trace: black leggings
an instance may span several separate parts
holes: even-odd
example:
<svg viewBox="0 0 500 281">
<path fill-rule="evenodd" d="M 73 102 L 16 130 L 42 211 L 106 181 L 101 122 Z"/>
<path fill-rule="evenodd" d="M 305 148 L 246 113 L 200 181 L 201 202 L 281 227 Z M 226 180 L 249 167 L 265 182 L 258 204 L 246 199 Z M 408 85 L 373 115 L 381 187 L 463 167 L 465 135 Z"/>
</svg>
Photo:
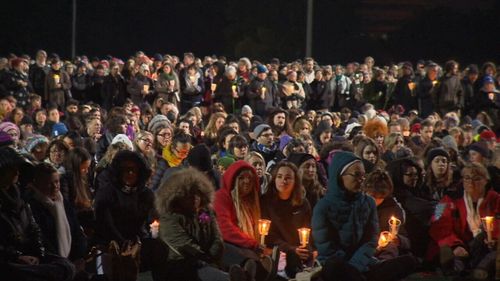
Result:
<svg viewBox="0 0 500 281">
<path fill-rule="evenodd" d="M 417 264 L 415 258 L 409 255 L 405 255 L 388 260 L 384 260 L 371 267 L 368 272 L 361 273 L 354 267 L 347 262 L 336 258 L 332 258 L 326 261 L 323 267 L 322 274 L 322 279 L 325 281 L 383 281 L 389 281 L 401 279 L 413 272 Z"/>
</svg>

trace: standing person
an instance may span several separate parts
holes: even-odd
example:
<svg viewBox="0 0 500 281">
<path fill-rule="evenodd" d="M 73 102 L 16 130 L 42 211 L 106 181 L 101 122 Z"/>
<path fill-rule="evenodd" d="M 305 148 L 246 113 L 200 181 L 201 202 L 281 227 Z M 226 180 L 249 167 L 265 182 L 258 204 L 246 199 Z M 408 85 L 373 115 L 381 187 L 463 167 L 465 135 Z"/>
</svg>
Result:
<svg viewBox="0 0 500 281">
<path fill-rule="evenodd" d="M 440 79 L 439 83 L 436 87 L 434 94 L 433 100 L 434 108 L 443 116 L 447 114 L 448 112 L 453 111 L 461 110 L 463 106 L 462 102 L 463 90 L 459 75 L 459 64 L 455 61 L 451 60 L 445 63 L 445 72 L 444 76 Z"/>
<path fill-rule="evenodd" d="M 479 70 L 477 65 L 473 64 L 467 67 L 466 75 L 461 81 L 464 92 L 463 96 L 464 104 L 463 112 L 462 116 L 474 116 L 475 112 L 474 108 L 475 100 L 477 93 L 475 85 L 478 80 L 479 74 Z"/>
<path fill-rule="evenodd" d="M 214 95 L 214 102 L 220 102 L 224 107 L 225 112 L 229 113 L 233 113 L 235 109 L 235 103 L 234 99 L 238 98 L 239 94 L 238 93 L 238 82 L 237 78 L 236 69 L 232 66 L 228 66 L 225 70 L 224 74 L 221 79 L 220 83 L 216 84 L 216 89 Z"/>
<path fill-rule="evenodd" d="M 11 95 L 15 98 L 17 102 L 17 106 L 22 108 L 26 110 L 29 104 L 29 96 L 33 91 L 33 89 L 27 73 L 28 67 L 28 63 L 25 59 L 21 58 L 17 58 L 11 61 L 12 69 L 4 79 L 4 83 L 9 95 Z"/>
<path fill-rule="evenodd" d="M 86 101 L 88 97 L 87 96 L 87 92 L 88 90 L 91 86 L 91 78 L 89 74 L 88 76 L 86 64 L 82 62 L 77 65 L 76 73 L 72 76 L 71 80 L 72 82 L 72 94 L 73 98 L 79 101 Z"/>
<path fill-rule="evenodd" d="M 312 220 L 312 232 L 315 244 L 318 250 L 318 260 L 323 264 L 322 279 L 327 280 L 398 280 L 408 274 L 412 268 L 408 265 L 413 263 L 413 257 L 401 257 L 380 263 L 374 258 L 376 248 L 379 229 L 375 202 L 372 198 L 361 192 L 362 183 L 365 178 L 365 171 L 361 159 L 350 152 L 339 151 L 333 156 L 332 163 L 329 167 L 329 178 L 327 194 L 318 203 L 314 209 Z"/>
<path fill-rule="evenodd" d="M 185 168 L 172 174 L 168 181 L 163 184 L 157 192 L 156 207 L 160 217 L 160 239 L 166 243 L 171 249 L 168 255 L 168 268 L 169 280 L 215 280 L 219 281 L 230 280 L 228 274 L 218 269 L 216 265 L 220 262 L 224 249 L 223 242 L 212 206 L 214 187 L 203 173 L 193 168 Z"/>
<path fill-rule="evenodd" d="M 164 100 L 172 103 L 177 106 L 180 101 L 179 90 L 179 79 L 172 66 L 170 63 L 164 63 L 161 69 L 161 71 L 158 77 L 155 88 L 159 96 L 163 98 Z"/>
<path fill-rule="evenodd" d="M 415 88 L 416 84 L 413 80 L 413 68 L 411 63 L 405 62 L 402 67 L 402 72 L 403 76 L 398 80 L 395 86 L 394 91 L 392 95 L 392 100 L 394 105 L 402 105 L 406 111 L 412 110 L 413 109 L 417 109 L 417 101 L 415 93 Z"/>
<path fill-rule="evenodd" d="M 30 81 L 35 93 L 41 96 L 45 95 L 44 94 L 45 88 L 45 79 L 48 72 L 49 68 L 46 64 L 47 54 L 44 50 L 40 50 L 36 52 L 35 63 L 30 66 L 29 73 L 29 77 Z"/>
<path fill-rule="evenodd" d="M 286 264 L 285 271 L 287 276 L 291 278 L 295 277 L 296 273 L 301 271 L 307 263 L 307 261 L 311 261 L 316 253 L 313 253 L 314 249 L 311 242 L 306 246 L 301 246 L 298 230 L 300 228 L 310 228 L 310 224 L 312 213 L 311 208 L 308 201 L 305 197 L 304 189 L 302 185 L 297 167 L 292 163 L 287 161 L 283 161 L 278 163 L 274 169 L 273 177 L 261 201 L 262 217 L 272 221 L 269 232 L 269 234 L 266 238 L 266 245 L 271 247 L 278 246 L 278 249 L 286 254 Z"/>
<path fill-rule="evenodd" d="M 59 111 L 63 111 L 65 106 L 66 94 L 71 88 L 71 81 L 69 75 L 65 71 L 61 69 L 62 63 L 59 57 L 54 57 L 51 62 L 51 67 L 47 75 L 46 74 L 45 85 L 44 98 L 45 102 L 49 102 L 58 107 Z"/>
<path fill-rule="evenodd" d="M 148 64 L 142 64 L 138 69 L 137 74 L 132 78 L 127 86 L 127 90 L 134 104 L 139 105 L 145 102 L 148 97 L 153 93 L 153 84 L 152 80 L 147 76 L 150 75 L 150 70 Z"/>
<path fill-rule="evenodd" d="M 363 88 L 363 95 L 364 101 L 373 105 L 377 109 L 383 109 L 387 98 L 388 87 L 386 81 L 385 71 L 381 69 L 376 69 L 373 74 L 374 76 L 372 80 Z"/>
<path fill-rule="evenodd" d="M 126 82 L 123 76 L 121 75 L 119 66 L 116 62 L 112 61 L 110 64 L 110 73 L 104 79 L 102 87 L 101 96 L 103 100 L 103 107 L 107 110 L 114 106 L 121 106 L 124 104 L 127 97 Z"/>
<path fill-rule="evenodd" d="M 253 78 L 246 90 L 246 96 L 249 102 L 250 107 L 252 108 L 255 114 L 260 116 L 263 118 L 267 117 L 270 109 L 278 105 L 275 92 L 271 81 L 267 77 L 267 68 L 263 65 L 257 65 L 257 76 Z"/>
<path fill-rule="evenodd" d="M 438 65 L 434 63 L 430 63 L 430 64 L 426 66 L 426 75 L 419 83 L 416 90 L 416 94 L 418 101 L 418 110 L 422 118 L 427 118 L 434 110 L 432 99 L 432 92 L 434 91 L 435 87 L 438 83 Z"/>
<path fill-rule="evenodd" d="M 22 199 L 19 188 L 17 184 L 22 166 L 26 165 L 26 160 L 19 155 L 15 150 L 9 147 L 0 147 L 0 177 L 2 180 L 0 183 L 0 272 L 3 278 L 10 280 L 57 280 L 68 281 L 73 280 L 75 272 L 75 267 L 66 259 L 56 255 L 46 254 L 42 242 L 42 238 L 39 226 L 34 219 L 32 213 L 30 206 Z"/>
<path fill-rule="evenodd" d="M 127 240 L 142 242 L 140 257 L 141 256 L 140 271 L 152 270 L 153 281 L 166 280 L 165 270 L 167 254 L 167 249 L 159 240 L 147 238 L 147 221 L 154 211 L 154 193 L 145 186 L 151 174 L 151 170 L 145 159 L 136 152 L 122 150 L 116 154 L 110 166 L 103 171 L 99 176 L 110 178 L 101 185 L 96 193 L 95 203 L 96 221 L 96 240 L 103 245 L 108 245 L 111 240 L 117 241 L 120 245 Z"/>
<path fill-rule="evenodd" d="M 336 102 L 334 105 L 334 111 L 338 111 L 342 108 L 347 106 L 352 96 L 351 89 L 352 82 L 348 77 L 343 74 L 344 70 L 343 66 L 339 64 L 335 66 L 335 78 L 334 76 L 335 84 L 335 90 L 334 90 L 336 97 Z"/>
<path fill-rule="evenodd" d="M 282 83 L 281 92 L 281 98 L 282 102 L 281 107 L 288 109 L 297 108 L 301 108 L 302 104 L 306 97 L 305 92 L 301 84 L 297 82 L 297 72 L 292 70 L 287 73 L 287 80 Z"/>
</svg>

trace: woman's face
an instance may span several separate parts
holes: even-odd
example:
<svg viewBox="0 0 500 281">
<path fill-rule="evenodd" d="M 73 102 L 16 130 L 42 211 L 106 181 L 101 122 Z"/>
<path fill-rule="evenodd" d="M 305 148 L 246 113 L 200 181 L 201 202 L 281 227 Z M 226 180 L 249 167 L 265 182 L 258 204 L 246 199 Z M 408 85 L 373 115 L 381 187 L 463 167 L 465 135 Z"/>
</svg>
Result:
<svg viewBox="0 0 500 281">
<path fill-rule="evenodd" d="M 12 113 L 14 113 L 13 118 L 14 123 L 19 125 L 22 120 L 24 116 L 24 114 L 22 110 L 16 110 Z"/>
<path fill-rule="evenodd" d="M 435 157 L 434 157 L 431 163 L 431 168 L 434 175 L 434 176 L 438 178 L 445 175 L 448 169 L 448 163 L 449 163 L 446 157 L 442 156 L 437 156 Z"/>
<path fill-rule="evenodd" d="M 308 180 L 314 180 L 316 175 L 317 171 L 316 161 L 313 159 L 309 159 L 300 165 L 299 170 L 300 174 L 301 174 L 303 179 Z"/>
<path fill-rule="evenodd" d="M 326 115 L 322 117 L 321 116 L 321 121 L 326 121 L 327 123 L 330 127 L 333 126 L 334 123 L 332 118 L 330 116 Z"/>
<path fill-rule="evenodd" d="M 46 158 L 48 145 L 46 144 L 48 143 L 42 143 L 33 148 L 32 153 L 32 154 L 36 160 L 41 162 L 42 161 Z"/>
<path fill-rule="evenodd" d="M 477 163 L 482 164 L 484 159 L 480 153 L 476 151 L 470 150 L 469 153 L 469 158 L 472 163 Z"/>
<path fill-rule="evenodd" d="M 250 158 L 250 163 L 256 170 L 257 175 L 259 178 L 263 176 L 264 174 L 264 164 L 260 158 L 254 156 Z"/>
<path fill-rule="evenodd" d="M 377 149 L 377 148 L 371 145 L 368 145 L 364 148 L 362 157 L 371 163 L 376 164 L 378 160 Z"/>
<path fill-rule="evenodd" d="M 299 129 L 299 134 L 304 135 L 310 135 L 311 131 L 311 129 L 309 125 L 306 124 L 302 125 Z"/>
<path fill-rule="evenodd" d="M 283 166 L 278 169 L 276 176 L 275 182 L 276 188 L 278 192 L 281 199 L 288 199 L 292 193 L 295 183 L 295 176 L 294 172 L 291 168 Z"/>
<path fill-rule="evenodd" d="M 121 173 L 122 181 L 125 185 L 130 186 L 134 186 L 136 185 L 138 181 L 139 169 L 138 165 L 132 161 L 126 161 L 122 164 L 121 169 Z"/>
<path fill-rule="evenodd" d="M 102 127 L 102 123 L 101 123 L 100 119 L 93 119 L 92 123 L 91 121 L 88 127 L 88 134 L 91 136 L 93 136 L 100 133 Z"/>
<path fill-rule="evenodd" d="M 138 144 L 140 150 L 144 153 L 151 153 L 153 149 L 153 138 L 152 136 L 148 134 L 139 139 Z"/>
<path fill-rule="evenodd" d="M 239 133 L 240 129 L 239 124 L 236 122 L 231 122 L 233 123 L 229 123 L 228 126 L 228 127 L 232 129 L 238 133 Z"/>
<path fill-rule="evenodd" d="M 241 198 L 243 198 L 251 194 L 253 190 L 255 187 L 255 182 L 256 180 L 253 175 L 249 170 L 243 170 L 238 174 L 237 178 L 237 182 L 238 192 Z"/>
<path fill-rule="evenodd" d="M 215 126 L 217 132 L 223 125 L 225 121 L 225 118 L 221 117 L 217 119 L 215 123 Z"/>
<path fill-rule="evenodd" d="M 165 147 L 166 146 L 171 142 L 172 138 L 172 133 L 170 129 L 171 128 L 164 128 L 159 131 L 157 135 L 157 140 L 161 147 Z"/>
<path fill-rule="evenodd" d="M 463 181 L 464 191 L 469 194 L 472 198 L 476 200 L 484 196 L 488 180 L 473 169 L 465 168 L 463 174 Z"/>
<path fill-rule="evenodd" d="M 344 173 L 341 177 L 343 185 L 347 191 L 354 193 L 357 193 L 361 191 L 361 187 L 363 182 L 365 179 L 365 170 L 363 165 L 361 162 L 357 162 L 349 167 Z"/>
<path fill-rule="evenodd" d="M 87 160 L 83 162 L 80 165 L 80 173 L 83 175 L 87 174 L 89 170 L 90 164 L 91 164 L 90 160 Z"/>
<path fill-rule="evenodd" d="M 374 139 L 378 146 L 379 145 L 381 147 L 383 147 L 384 139 L 384 135 L 378 133 L 377 132 L 374 138 Z"/>
<path fill-rule="evenodd" d="M 402 148 L 404 147 L 404 141 L 402 137 L 400 136 L 398 136 L 395 141 L 394 145 L 392 149 L 393 152 L 397 152 L 398 151 Z"/>
<path fill-rule="evenodd" d="M 416 187 L 418 182 L 419 176 L 418 171 L 416 167 L 410 167 L 408 168 L 407 168 L 403 175 L 403 183 L 407 186 L 412 188 Z"/>
<path fill-rule="evenodd" d="M 331 132 L 322 132 L 320 135 L 320 140 L 321 144 L 324 144 L 330 142 L 331 138 Z"/>
<path fill-rule="evenodd" d="M 43 124 L 45 123 L 47 119 L 47 115 L 44 112 L 40 111 L 41 112 L 37 112 L 35 118 L 37 123 L 39 124 Z"/>
<path fill-rule="evenodd" d="M 304 140 L 305 148 L 305 153 L 311 154 L 312 156 L 313 152 L 314 144 L 312 140 L 306 140 L 305 142 Z"/>
<path fill-rule="evenodd" d="M 59 173 L 55 172 L 49 175 L 44 175 L 37 179 L 36 178 L 34 183 L 37 189 L 44 195 L 50 198 L 56 198 L 58 193 L 60 192 L 60 186 Z"/>
<path fill-rule="evenodd" d="M 54 145 L 50 148 L 49 153 L 49 158 L 51 162 L 57 165 L 61 165 L 63 163 L 65 155 L 65 151 L 64 150 L 59 148 L 55 145 Z"/>
</svg>

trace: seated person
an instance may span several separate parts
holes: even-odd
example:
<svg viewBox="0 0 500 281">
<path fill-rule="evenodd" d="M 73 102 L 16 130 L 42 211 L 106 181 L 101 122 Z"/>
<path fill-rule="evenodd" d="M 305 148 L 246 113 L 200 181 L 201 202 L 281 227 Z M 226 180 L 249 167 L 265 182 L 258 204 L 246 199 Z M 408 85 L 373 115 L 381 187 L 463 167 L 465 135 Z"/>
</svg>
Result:
<svg viewBox="0 0 500 281">
<path fill-rule="evenodd" d="M 69 260 L 59 256 L 45 253 L 42 240 L 40 229 L 33 217 L 30 207 L 21 198 L 19 189 L 17 184 L 21 168 L 26 162 L 13 148 L 7 147 L 1 147 L 0 150 L 0 194 L 0 275 L 7 280 L 72 280 L 75 273 L 75 268 Z"/>
<path fill-rule="evenodd" d="M 64 200 L 60 190 L 59 175 L 55 167 L 48 163 L 41 163 L 35 166 L 33 182 L 30 186 L 28 193 L 28 202 L 31 207 L 35 220 L 38 224 L 41 230 L 43 238 L 43 244 L 47 252 L 58 255 L 65 258 L 69 258 L 75 265 L 78 271 L 83 271 L 85 263 L 83 259 L 87 250 L 87 242 L 72 205 L 66 200 Z"/>
<path fill-rule="evenodd" d="M 405 214 L 403 209 L 392 195 L 393 189 L 393 184 L 388 174 L 382 170 L 378 169 L 369 174 L 363 185 L 363 189 L 365 193 L 373 198 L 376 202 L 379 225 L 380 232 L 386 231 L 391 232 L 391 228 L 389 222 L 393 217 L 401 222 L 396 229 L 397 233 L 397 237 L 392 237 L 392 239 L 387 246 L 381 247 L 380 244 L 377 248 L 376 257 L 380 259 L 390 259 L 409 252 L 410 246 L 410 240 L 406 237 L 405 220 Z"/>
<path fill-rule="evenodd" d="M 495 217 L 500 211 L 500 196 L 489 184 L 490 177 L 486 168 L 480 164 L 469 163 L 462 170 L 464 193 L 463 197 L 456 199 L 446 196 L 439 203 L 432 218 L 430 234 L 435 243 L 430 252 L 436 257 L 439 251 L 439 259 L 444 272 L 452 274 L 458 274 L 473 268 L 473 278 L 483 280 L 493 280 L 495 270 L 494 266 L 496 254 L 492 241 L 498 239 L 498 223 L 492 220 L 491 241 L 488 242 L 488 237 L 481 219 L 487 216 Z"/>
</svg>

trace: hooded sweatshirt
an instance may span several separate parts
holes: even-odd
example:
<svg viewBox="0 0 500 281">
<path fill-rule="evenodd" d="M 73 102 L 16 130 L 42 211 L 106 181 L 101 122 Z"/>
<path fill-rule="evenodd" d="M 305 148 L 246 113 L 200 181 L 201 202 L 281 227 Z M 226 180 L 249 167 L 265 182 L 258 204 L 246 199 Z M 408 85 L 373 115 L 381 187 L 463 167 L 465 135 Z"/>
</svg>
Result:
<svg viewBox="0 0 500 281">
<path fill-rule="evenodd" d="M 239 225 L 236 207 L 238 200 L 233 199 L 233 191 L 235 187 L 236 179 L 237 176 L 243 169 L 250 170 L 256 180 L 255 181 L 255 190 L 256 194 L 259 194 L 260 188 L 257 175 L 255 170 L 251 165 L 244 161 L 241 160 L 231 164 L 224 174 L 222 180 L 222 188 L 216 192 L 214 206 L 217 216 L 217 221 L 224 241 L 235 245 L 239 247 L 246 248 L 255 249 L 259 244 L 257 240 L 260 237 L 255 237 L 245 233 Z M 257 206 L 252 206 L 257 209 L 260 214 L 260 207 L 258 204 L 258 197 L 257 199 Z M 254 221 L 252 226 L 257 227 L 258 222 Z"/>
<path fill-rule="evenodd" d="M 333 258 L 344 260 L 361 272 L 368 272 L 368 266 L 376 262 L 376 260 L 373 256 L 377 245 L 377 237 L 379 232 L 378 221 L 375 201 L 370 197 L 360 192 L 354 194 L 347 191 L 341 184 L 340 176 L 343 169 L 349 164 L 356 160 L 362 161 L 351 152 L 340 151 L 336 153 L 331 164 L 328 169 L 329 175 L 328 189 L 326 195 L 318 202 L 313 211 L 312 224 L 312 232 L 316 247 L 318 250 L 318 260 L 324 264 L 328 259 Z"/>
</svg>

